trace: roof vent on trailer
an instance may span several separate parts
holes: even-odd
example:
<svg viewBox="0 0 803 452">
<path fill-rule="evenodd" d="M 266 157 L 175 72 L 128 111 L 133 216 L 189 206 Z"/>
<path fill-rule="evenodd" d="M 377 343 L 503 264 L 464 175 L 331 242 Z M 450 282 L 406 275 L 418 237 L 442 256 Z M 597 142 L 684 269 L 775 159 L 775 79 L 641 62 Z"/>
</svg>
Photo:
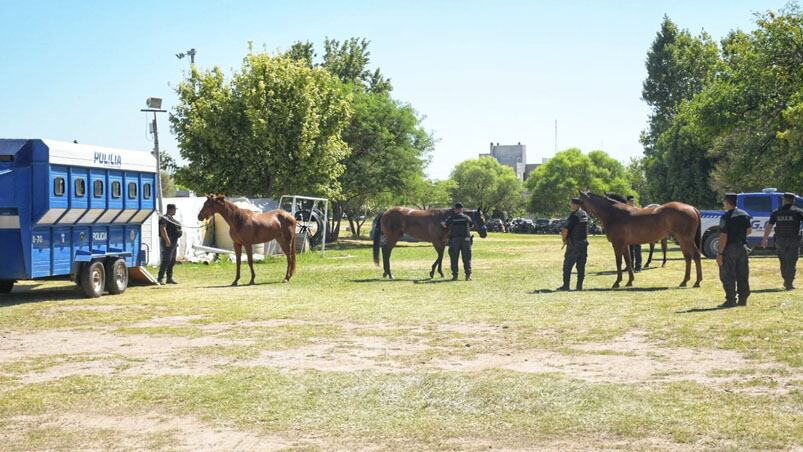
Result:
<svg viewBox="0 0 803 452">
<path fill-rule="evenodd" d="M 766 193 L 772 193 L 777 192 L 777 188 L 765 188 L 761 190 L 763 191 L 761 192 Z"/>
</svg>

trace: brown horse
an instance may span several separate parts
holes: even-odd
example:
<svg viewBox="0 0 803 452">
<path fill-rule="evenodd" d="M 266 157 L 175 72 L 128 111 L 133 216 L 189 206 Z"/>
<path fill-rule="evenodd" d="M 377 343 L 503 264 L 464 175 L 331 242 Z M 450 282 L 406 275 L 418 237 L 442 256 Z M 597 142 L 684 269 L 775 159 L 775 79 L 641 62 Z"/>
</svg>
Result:
<svg viewBox="0 0 803 452">
<path fill-rule="evenodd" d="M 620 203 L 628 205 L 625 197 L 616 193 L 609 193 L 611 192 L 605 194 L 609 198 Z M 649 255 L 644 268 L 648 268 L 650 266 L 653 256 L 656 242 L 650 242 Z M 665 236 L 664 238 L 660 240 L 662 247 L 663 258 L 662 267 L 665 267 L 666 263 L 667 239 Z M 658 204 L 650 204 L 642 207 L 645 209 L 654 209 L 661 206 Z"/>
<path fill-rule="evenodd" d="M 229 226 L 229 233 L 233 241 L 236 260 L 236 276 L 231 285 L 236 287 L 240 278 L 242 248 L 245 248 L 251 275 L 249 285 L 255 284 L 255 274 L 253 266 L 253 245 L 268 242 L 275 239 L 287 257 L 287 265 L 286 274 L 283 282 L 288 282 L 295 272 L 296 260 L 296 221 L 291 214 L 283 210 L 278 209 L 263 213 L 259 213 L 240 208 L 225 199 L 225 195 L 207 195 L 207 199 L 198 215 L 199 221 L 205 221 L 216 213 L 222 216 Z"/>
<path fill-rule="evenodd" d="M 605 196 L 596 195 L 589 192 L 581 192 L 583 207 L 591 214 L 603 223 L 608 240 L 612 243 L 616 257 L 617 279 L 612 287 L 617 288 L 622 280 L 621 264 L 623 256 L 630 278 L 625 286 L 630 287 L 634 279 L 633 268 L 628 246 L 634 244 L 654 242 L 666 238 L 670 233 L 678 241 L 686 262 L 685 276 L 680 286 L 685 287 L 690 278 L 691 259 L 695 261 L 697 279 L 693 287 L 699 287 L 702 277 L 700 247 L 701 222 L 699 211 L 692 206 L 678 202 L 671 202 L 652 209 L 632 207 Z"/>
<path fill-rule="evenodd" d="M 437 258 L 431 267 L 430 278 L 434 277 L 436 269 L 443 278 L 442 265 L 444 250 L 448 243 L 448 231 L 440 224 L 450 215 L 451 209 L 429 209 L 425 210 L 396 207 L 390 209 L 379 215 L 376 219 L 377 224 L 372 233 L 374 262 L 378 267 L 380 246 L 382 250 L 383 264 L 383 277 L 393 278 L 390 268 L 390 257 L 392 250 L 403 235 L 407 234 L 420 241 L 431 242 L 437 253 Z M 487 228 L 485 224 L 485 219 L 481 210 L 464 210 L 465 214 L 472 218 L 474 228 L 483 239 L 487 236 Z"/>
</svg>

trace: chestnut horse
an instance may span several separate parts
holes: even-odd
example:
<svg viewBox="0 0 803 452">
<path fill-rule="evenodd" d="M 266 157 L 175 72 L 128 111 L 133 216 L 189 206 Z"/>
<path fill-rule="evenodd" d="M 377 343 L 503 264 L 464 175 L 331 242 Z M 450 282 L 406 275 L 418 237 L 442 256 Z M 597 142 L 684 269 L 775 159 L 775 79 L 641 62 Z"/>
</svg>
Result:
<svg viewBox="0 0 803 452">
<path fill-rule="evenodd" d="M 224 195 L 207 195 L 207 199 L 198 215 L 198 221 L 205 221 L 217 213 L 229 224 L 229 233 L 233 241 L 236 260 L 236 276 L 231 285 L 236 287 L 240 278 L 242 248 L 245 248 L 251 275 L 249 285 L 255 284 L 255 274 L 253 264 L 253 245 L 268 242 L 275 239 L 287 257 L 287 265 L 286 274 L 283 282 L 288 282 L 295 273 L 296 259 L 296 221 L 291 214 L 281 209 L 272 210 L 264 213 L 255 212 L 240 208 L 226 199 Z"/>
<path fill-rule="evenodd" d="M 617 279 L 612 288 L 617 288 L 622 280 L 621 264 L 623 256 L 630 278 L 625 286 L 630 287 L 634 279 L 633 268 L 628 246 L 632 244 L 648 243 L 663 239 L 670 234 L 679 242 L 686 263 L 685 276 L 679 287 L 685 287 L 690 278 L 691 260 L 695 261 L 697 278 L 694 287 L 699 287 L 702 277 L 700 248 L 701 232 L 701 222 L 699 210 L 690 205 L 678 202 L 671 202 L 652 209 L 633 207 L 608 197 L 581 191 L 582 204 L 585 209 L 603 223 L 607 237 L 614 249 L 617 269 Z"/>
<path fill-rule="evenodd" d="M 618 202 L 628 205 L 625 197 L 616 193 L 606 193 L 606 196 Z M 656 242 L 650 242 L 649 255 L 644 268 L 648 268 L 650 266 L 653 256 Z M 666 263 L 667 239 L 665 236 L 661 241 L 663 257 L 662 267 L 665 267 Z M 658 204 L 650 204 L 642 207 L 645 209 L 654 209 L 661 206 Z M 631 255 L 631 260 L 633 257 Z"/>
<path fill-rule="evenodd" d="M 377 226 L 372 230 L 374 263 L 379 266 L 380 245 L 382 250 L 383 264 L 383 277 L 393 278 L 390 268 L 390 254 L 397 243 L 405 233 L 420 241 L 431 242 L 437 253 L 437 258 L 431 267 L 430 278 L 434 277 L 436 269 L 443 278 L 442 265 L 444 250 L 448 243 L 448 230 L 440 224 L 451 214 L 452 209 L 429 209 L 425 210 L 397 207 L 393 207 L 376 217 Z M 474 224 L 474 228 L 483 239 L 488 235 L 482 210 L 464 210 L 465 214 L 469 216 Z"/>
</svg>

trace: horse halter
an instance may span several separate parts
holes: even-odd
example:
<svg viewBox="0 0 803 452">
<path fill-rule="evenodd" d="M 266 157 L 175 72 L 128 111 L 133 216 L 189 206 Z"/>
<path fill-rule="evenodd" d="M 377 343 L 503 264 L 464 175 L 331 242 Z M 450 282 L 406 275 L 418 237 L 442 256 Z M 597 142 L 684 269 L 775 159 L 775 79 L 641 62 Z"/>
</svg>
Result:
<svg viewBox="0 0 803 452">
<path fill-rule="evenodd" d="M 475 226 L 475 230 L 479 232 L 487 232 L 487 226 L 488 225 L 484 224 L 481 226 L 479 226 L 479 220 L 478 222 L 480 212 L 478 211 L 480 210 L 474 210 L 472 213 L 472 222 L 473 222 Z"/>
</svg>

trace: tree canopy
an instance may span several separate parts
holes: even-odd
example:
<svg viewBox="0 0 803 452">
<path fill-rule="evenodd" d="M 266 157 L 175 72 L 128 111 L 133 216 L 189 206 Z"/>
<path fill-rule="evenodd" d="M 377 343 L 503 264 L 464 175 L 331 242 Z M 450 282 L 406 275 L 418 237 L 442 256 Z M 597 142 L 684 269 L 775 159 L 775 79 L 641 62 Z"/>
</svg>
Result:
<svg viewBox="0 0 803 452">
<path fill-rule="evenodd" d="M 577 196 L 580 190 L 589 189 L 595 193 L 616 192 L 622 194 L 634 194 L 624 166 L 604 152 L 599 150 L 584 154 L 578 149 L 572 148 L 560 152 L 529 175 L 527 185 L 530 195 L 528 206 L 529 211 L 537 214 L 551 216 L 565 213 L 571 198 Z"/>
<path fill-rule="evenodd" d="M 523 185 L 514 172 L 512 168 L 501 164 L 492 158 L 486 157 L 462 162 L 455 167 L 451 175 L 453 200 L 462 202 L 467 207 L 479 209 L 489 213 L 495 210 L 503 212 L 512 212 L 518 209 L 523 202 Z"/>
</svg>

